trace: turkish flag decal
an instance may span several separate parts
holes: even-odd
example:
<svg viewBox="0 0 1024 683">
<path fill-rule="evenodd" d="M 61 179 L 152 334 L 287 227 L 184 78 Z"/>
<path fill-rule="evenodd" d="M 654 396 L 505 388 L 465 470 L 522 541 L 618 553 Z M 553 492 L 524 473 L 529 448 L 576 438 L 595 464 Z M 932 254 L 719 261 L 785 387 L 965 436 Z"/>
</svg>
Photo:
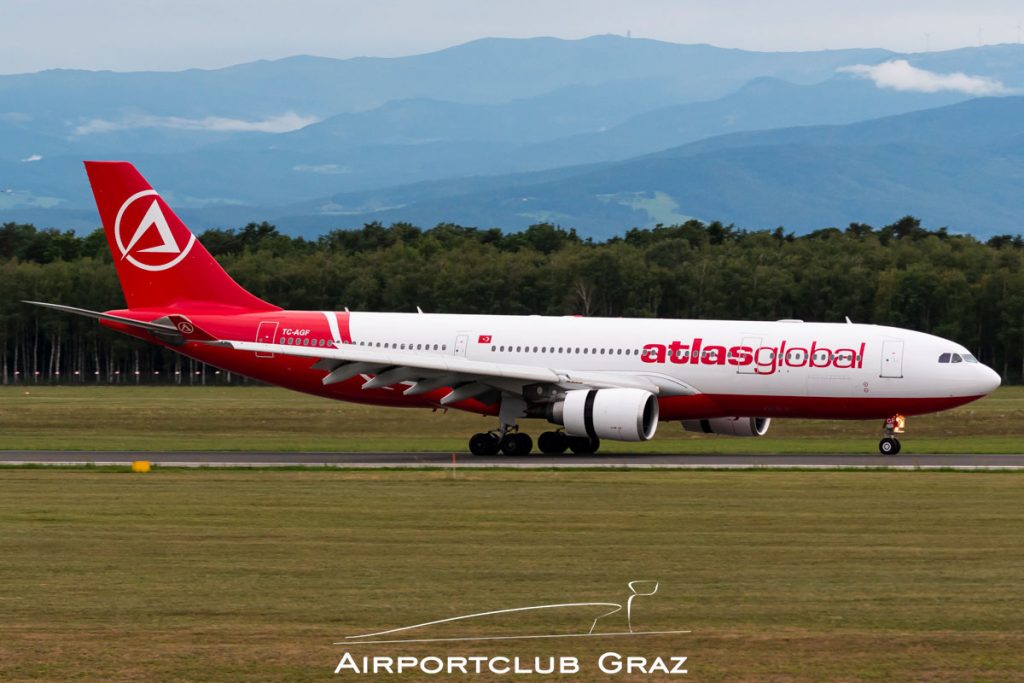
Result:
<svg viewBox="0 0 1024 683">
<path fill-rule="evenodd" d="M 492 340 L 492 335 L 480 335 L 478 339 L 478 343 L 483 344 L 490 344 Z"/>
</svg>

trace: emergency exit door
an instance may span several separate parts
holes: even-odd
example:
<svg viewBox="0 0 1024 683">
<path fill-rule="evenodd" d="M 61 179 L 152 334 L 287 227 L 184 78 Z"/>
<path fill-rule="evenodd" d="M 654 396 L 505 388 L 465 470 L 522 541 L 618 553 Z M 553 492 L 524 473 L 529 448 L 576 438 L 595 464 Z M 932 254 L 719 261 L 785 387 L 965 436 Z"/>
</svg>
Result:
<svg viewBox="0 0 1024 683">
<path fill-rule="evenodd" d="M 257 332 L 256 339 L 256 343 L 275 344 L 276 333 L 279 323 L 270 321 L 264 321 L 259 324 Z M 256 357 L 265 358 L 274 358 L 274 353 L 256 352 Z"/>
<path fill-rule="evenodd" d="M 903 378 L 902 370 L 904 343 L 902 340 L 888 340 L 883 342 L 881 363 L 880 376 L 884 378 Z"/>
</svg>

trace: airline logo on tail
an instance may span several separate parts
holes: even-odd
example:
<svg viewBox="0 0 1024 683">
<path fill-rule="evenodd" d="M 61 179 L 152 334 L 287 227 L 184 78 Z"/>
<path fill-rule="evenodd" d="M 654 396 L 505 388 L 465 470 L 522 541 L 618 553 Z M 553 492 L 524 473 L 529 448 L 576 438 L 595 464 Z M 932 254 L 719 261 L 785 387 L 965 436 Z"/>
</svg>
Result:
<svg viewBox="0 0 1024 683">
<path fill-rule="evenodd" d="M 197 239 L 180 221 L 169 223 L 161 207 L 156 190 L 149 189 L 134 194 L 122 204 L 115 219 L 114 232 L 116 243 L 123 260 L 127 260 L 138 268 L 149 271 L 162 271 L 174 267 L 186 257 Z"/>
</svg>

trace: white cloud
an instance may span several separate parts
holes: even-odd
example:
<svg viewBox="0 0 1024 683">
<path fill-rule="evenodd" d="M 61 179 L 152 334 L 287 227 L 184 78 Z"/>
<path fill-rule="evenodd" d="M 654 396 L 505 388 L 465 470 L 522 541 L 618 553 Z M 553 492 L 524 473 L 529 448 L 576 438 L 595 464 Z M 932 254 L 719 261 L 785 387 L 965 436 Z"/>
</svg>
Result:
<svg viewBox="0 0 1024 683">
<path fill-rule="evenodd" d="M 903 58 L 874 65 L 860 64 L 842 67 L 837 71 L 854 74 L 859 77 L 872 80 L 877 87 L 905 91 L 932 93 L 944 91 L 949 91 L 978 96 L 1007 94 L 1011 91 L 1001 82 L 988 77 L 968 75 L 960 72 L 942 74 L 915 67 Z"/>
<path fill-rule="evenodd" d="M 32 116 L 26 113 L 18 112 L 0 112 L 0 121 L 18 124 L 28 123 L 32 120 Z"/>
<path fill-rule="evenodd" d="M 323 164 L 319 165 L 299 165 L 293 166 L 292 170 L 299 172 L 307 172 L 332 175 L 337 174 L 346 174 L 352 172 L 350 167 L 346 166 L 340 166 L 336 164 Z"/>
<path fill-rule="evenodd" d="M 33 154 L 28 157 L 21 159 L 21 162 L 34 162 L 42 160 L 44 158 L 38 154 Z"/>
<path fill-rule="evenodd" d="M 296 130 L 317 122 L 318 118 L 314 116 L 303 116 L 293 112 L 286 113 L 255 121 L 213 116 L 197 119 L 169 116 L 135 115 L 126 116 L 119 120 L 93 119 L 76 127 L 74 131 L 76 135 L 86 135 L 123 130 L 146 128 L 161 128 L 223 132 L 256 132 L 281 133 Z"/>
</svg>

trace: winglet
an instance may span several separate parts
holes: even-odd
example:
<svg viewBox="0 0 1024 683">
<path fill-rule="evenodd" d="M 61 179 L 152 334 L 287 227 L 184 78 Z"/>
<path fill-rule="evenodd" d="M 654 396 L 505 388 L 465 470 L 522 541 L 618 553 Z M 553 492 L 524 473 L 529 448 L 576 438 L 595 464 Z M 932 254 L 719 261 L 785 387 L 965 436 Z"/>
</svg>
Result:
<svg viewBox="0 0 1024 683">
<path fill-rule="evenodd" d="M 217 338 L 197 326 L 185 316 L 173 314 L 167 317 L 181 335 L 188 341 L 209 342 L 221 341 Z"/>
</svg>

